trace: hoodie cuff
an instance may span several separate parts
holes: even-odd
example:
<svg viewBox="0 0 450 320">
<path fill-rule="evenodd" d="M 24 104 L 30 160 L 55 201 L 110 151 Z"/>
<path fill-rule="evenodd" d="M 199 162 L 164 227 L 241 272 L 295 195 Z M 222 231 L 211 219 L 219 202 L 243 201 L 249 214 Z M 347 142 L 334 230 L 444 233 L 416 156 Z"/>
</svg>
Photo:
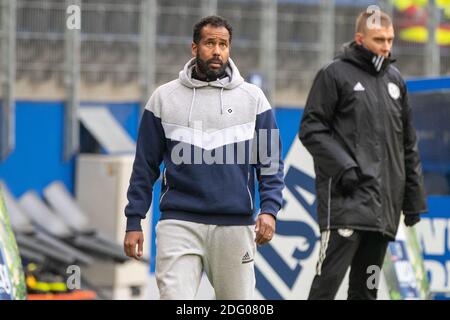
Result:
<svg viewBox="0 0 450 320">
<path fill-rule="evenodd" d="M 142 231 L 141 224 L 141 218 L 138 216 L 132 216 L 127 218 L 127 222 L 126 229 L 127 232 L 132 231 Z"/>
<path fill-rule="evenodd" d="M 259 214 L 263 214 L 266 213 L 273 215 L 276 219 L 278 213 L 280 209 L 279 205 L 274 202 L 270 201 L 266 201 L 263 205 L 262 203 L 261 209 Z"/>
<path fill-rule="evenodd" d="M 426 208 L 425 210 L 411 211 L 403 211 L 403 213 L 405 216 L 408 215 L 418 215 L 427 213 L 428 211 Z"/>
</svg>

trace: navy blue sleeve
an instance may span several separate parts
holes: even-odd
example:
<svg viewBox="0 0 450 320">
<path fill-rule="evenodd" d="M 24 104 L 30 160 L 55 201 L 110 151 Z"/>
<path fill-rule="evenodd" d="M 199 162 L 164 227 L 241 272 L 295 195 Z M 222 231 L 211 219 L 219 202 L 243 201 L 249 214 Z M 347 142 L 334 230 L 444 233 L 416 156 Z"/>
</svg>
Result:
<svg viewBox="0 0 450 320">
<path fill-rule="evenodd" d="M 266 110 L 257 115 L 256 123 L 255 127 L 257 140 L 257 161 L 255 167 L 259 184 L 260 202 L 261 213 L 268 213 L 276 217 L 282 206 L 282 191 L 285 185 L 283 175 L 284 166 L 282 158 L 282 150 L 281 141 L 278 128 L 271 108 L 264 108 Z"/>
<path fill-rule="evenodd" d="M 144 219 L 150 207 L 152 199 L 153 186 L 160 174 L 160 167 L 165 149 L 165 137 L 160 118 L 156 117 L 152 112 L 146 109 L 142 116 L 138 134 L 135 159 L 133 164 L 133 168 L 127 195 L 128 203 L 125 209 L 125 214 L 127 218 L 127 222 L 126 231 L 141 231 L 141 219 Z"/>
</svg>

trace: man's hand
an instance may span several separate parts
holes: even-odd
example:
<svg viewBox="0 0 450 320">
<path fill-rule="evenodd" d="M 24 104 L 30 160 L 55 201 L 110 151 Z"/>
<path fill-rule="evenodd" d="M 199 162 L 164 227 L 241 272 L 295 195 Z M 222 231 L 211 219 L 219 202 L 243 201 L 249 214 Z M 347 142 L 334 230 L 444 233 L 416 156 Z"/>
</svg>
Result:
<svg viewBox="0 0 450 320">
<path fill-rule="evenodd" d="M 255 241 L 257 245 L 262 245 L 270 241 L 272 238 L 274 234 L 275 230 L 275 225 L 276 221 L 274 216 L 268 213 L 262 213 L 258 215 L 258 216 L 255 229 L 256 233 Z"/>
<path fill-rule="evenodd" d="M 143 253 L 143 248 L 144 236 L 142 231 L 128 231 L 125 235 L 124 244 L 124 248 L 125 254 L 129 257 L 136 258 L 134 259 L 138 260 L 142 257 Z M 136 244 L 138 246 L 138 250 L 136 253 Z"/>
<path fill-rule="evenodd" d="M 340 186 L 344 195 L 348 195 L 352 194 L 357 187 L 359 180 L 359 178 L 357 170 L 355 167 L 353 167 L 344 172 L 340 180 Z"/>
<path fill-rule="evenodd" d="M 408 227 L 414 226 L 414 225 L 418 223 L 421 219 L 419 214 L 406 214 L 404 220 L 405 225 Z"/>
</svg>

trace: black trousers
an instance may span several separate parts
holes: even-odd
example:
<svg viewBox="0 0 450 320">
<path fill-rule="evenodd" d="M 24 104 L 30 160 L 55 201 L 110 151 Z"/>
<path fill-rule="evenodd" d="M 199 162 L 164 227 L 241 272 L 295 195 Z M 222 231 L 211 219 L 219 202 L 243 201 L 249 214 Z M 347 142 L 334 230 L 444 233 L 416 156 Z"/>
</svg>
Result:
<svg viewBox="0 0 450 320">
<path fill-rule="evenodd" d="M 348 300 L 375 300 L 377 296 L 377 288 L 372 285 L 367 285 L 372 281 L 375 269 L 381 270 L 389 240 L 380 233 L 345 229 L 322 231 L 319 258 L 316 269 L 316 273 L 310 291 L 308 299 L 313 300 L 334 299 L 349 266 L 350 270 L 348 296 Z"/>
</svg>

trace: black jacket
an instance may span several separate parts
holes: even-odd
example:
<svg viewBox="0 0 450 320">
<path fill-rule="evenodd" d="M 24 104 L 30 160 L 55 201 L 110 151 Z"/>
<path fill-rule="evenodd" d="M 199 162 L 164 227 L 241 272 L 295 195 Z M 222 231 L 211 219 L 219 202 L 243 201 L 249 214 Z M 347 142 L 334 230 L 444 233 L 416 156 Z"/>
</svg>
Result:
<svg viewBox="0 0 450 320">
<path fill-rule="evenodd" d="M 342 53 L 332 62 L 318 72 L 308 97 L 300 127 L 299 137 L 303 144 L 313 156 L 315 166 L 318 216 L 321 231 L 330 229 L 347 228 L 380 232 L 395 240 L 402 209 L 404 214 L 422 213 L 427 211 L 422 172 L 415 130 L 412 125 L 411 109 L 408 102 L 406 85 L 398 70 L 391 64 L 393 60 L 377 56 L 363 47 L 353 42 L 343 47 Z M 342 174 L 350 168 L 356 168 L 359 173 L 359 181 L 353 193 L 344 195 L 339 183 Z"/>
</svg>

